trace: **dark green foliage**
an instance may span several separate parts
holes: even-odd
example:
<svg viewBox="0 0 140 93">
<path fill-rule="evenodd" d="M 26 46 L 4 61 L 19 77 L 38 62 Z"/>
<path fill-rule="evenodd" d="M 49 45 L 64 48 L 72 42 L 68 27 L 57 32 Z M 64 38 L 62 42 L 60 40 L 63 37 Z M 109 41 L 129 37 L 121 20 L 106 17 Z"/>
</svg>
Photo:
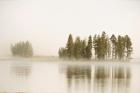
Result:
<svg viewBox="0 0 140 93">
<path fill-rule="evenodd" d="M 96 60 L 97 56 L 98 43 L 97 35 L 94 35 L 93 40 L 93 45 L 95 58 Z"/>
<path fill-rule="evenodd" d="M 65 57 L 66 59 L 67 55 L 67 50 L 64 48 L 60 48 L 59 51 L 59 56 L 60 58 L 64 58 Z"/>
<path fill-rule="evenodd" d="M 74 49 L 73 42 L 73 38 L 71 34 L 70 34 L 68 39 L 66 49 L 67 47 L 67 55 L 70 59 L 73 55 L 73 47 Z"/>
<path fill-rule="evenodd" d="M 88 44 L 86 48 L 86 57 L 87 59 L 91 59 L 92 55 L 92 37 L 90 36 L 89 35 Z"/>
<path fill-rule="evenodd" d="M 110 58 L 111 56 L 111 43 L 109 37 L 107 35 L 107 50 L 106 59 Z"/>
<path fill-rule="evenodd" d="M 86 53 L 86 48 L 87 44 L 86 46 L 86 40 L 82 40 L 84 41 L 81 41 L 81 56 L 82 58 L 86 58 L 87 52 Z"/>
<path fill-rule="evenodd" d="M 130 58 L 131 55 L 133 50 L 132 45 L 132 43 L 130 38 L 127 34 L 125 37 L 125 44 L 126 54 L 126 58 Z"/>
<path fill-rule="evenodd" d="M 99 34 L 96 38 L 96 34 L 94 37 L 93 46 L 94 46 L 95 56 L 96 57 L 99 59 L 103 60 L 108 57 L 110 56 L 107 56 L 111 54 L 109 54 L 110 50 L 109 47 L 110 47 L 108 38 L 105 32 L 102 32 L 102 33 L 101 37 Z"/>
<path fill-rule="evenodd" d="M 19 42 L 13 45 L 11 45 L 11 51 L 13 56 L 18 56 L 25 57 L 29 57 L 33 56 L 33 49 L 31 43 L 28 41 L 24 42 Z"/>
<path fill-rule="evenodd" d="M 124 56 L 125 50 L 125 41 L 124 37 L 123 37 L 119 35 L 118 37 L 117 46 L 117 51 L 116 49 L 118 59 L 120 59 L 120 60 L 124 58 L 125 54 Z"/>
<path fill-rule="evenodd" d="M 112 59 L 116 59 L 117 55 L 116 51 L 118 50 L 116 50 L 117 46 L 117 40 L 115 35 L 113 34 L 110 39 L 112 44 Z"/>
<path fill-rule="evenodd" d="M 88 41 L 87 43 L 86 40 L 81 40 L 80 37 L 77 37 L 75 41 L 73 43 L 73 39 L 71 33 L 69 36 L 68 41 L 66 47 L 67 48 L 63 48 L 59 49 L 59 54 L 60 58 L 69 58 L 82 59 L 80 58 L 85 59 L 91 59 L 92 57 L 92 49 L 94 49 L 94 55 L 93 55 L 95 59 L 102 60 L 112 59 L 115 60 L 120 60 L 129 59 L 131 56 L 133 48 L 132 47 L 132 43 L 130 37 L 128 35 L 122 36 L 117 36 L 117 39 L 115 35 L 112 35 L 109 39 L 109 36 L 104 32 L 103 31 L 101 35 L 94 35 L 93 39 L 92 41 L 92 36 L 89 36 Z"/>
<path fill-rule="evenodd" d="M 81 37 L 77 37 L 74 44 L 74 50 L 73 54 L 74 52 L 74 57 L 77 59 L 81 58 L 82 56 L 81 52 L 83 51 L 81 50 L 82 48 L 81 44 L 82 45 L 80 38 Z"/>
<path fill-rule="evenodd" d="M 99 53 L 100 51 L 99 55 L 99 58 L 104 60 L 107 54 L 107 40 L 106 33 L 104 32 L 102 32 L 102 34 L 99 40 L 99 45 L 98 43 L 99 47 L 99 51 L 100 49 Z"/>
</svg>

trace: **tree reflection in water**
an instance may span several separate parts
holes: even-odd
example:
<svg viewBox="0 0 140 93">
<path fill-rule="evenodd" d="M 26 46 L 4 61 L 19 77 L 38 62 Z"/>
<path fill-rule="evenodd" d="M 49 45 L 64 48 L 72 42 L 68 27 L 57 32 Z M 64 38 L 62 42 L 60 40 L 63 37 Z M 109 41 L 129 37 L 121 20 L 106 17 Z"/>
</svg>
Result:
<svg viewBox="0 0 140 93">
<path fill-rule="evenodd" d="M 80 92 L 81 91 L 86 91 L 87 93 L 91 92 L 90 91 L 91 84 L 90 86 L 91 80 L 91 66 L 68 66 L 66 69 L 66 75 L 68 83 L 67 81 L 68 85 L 69 90 L 70 89 L 69 91 L 74 90 L 72 89 L 77 90 Z"/>
<path fill-rule="evenodd" d="M 109 70 L 110 72 L 109 68 L 100 66 L 96 66 L 98 67 L 95 67 L 94 75 L 93 80 L 94 78 L 94 83 L 95 91 L 100 92 L 104 92 L 106 88 L 108 85 L 110 75 Z"/>
<path fill-rule="evenodd" d="M 131 76 L 130 69 L 129 68 L 117 67 L 113 69 L 112 79 L 113 93 L 129 93 L 129 91 L 128 88 L 129 90 Z"/>
<path fill-rule="evenodd" d="M 31 65 L 28 65 L 30 64 L 24 65 L 14 64 L 11 68 L 12 73 L 11 71 L 11 73 L 17 77 L 25 78 L 28 77 L 31 73 Z"/>
<path fill-rule="evenodd" d="M 129 67 L 125 67 L 109 66 L 77 66 L 68 66 L 66 69 L 66 76 L 69 90 L 67 90 L 71 93 L 72 93 L 77 90 L 77 93 L 82 91 L 82 93 L 93 93 L 91 92 L 100 93 L 129 93 L 129 89 L 128 91 L 130 85 L 131 73 Z"/>
</svg>

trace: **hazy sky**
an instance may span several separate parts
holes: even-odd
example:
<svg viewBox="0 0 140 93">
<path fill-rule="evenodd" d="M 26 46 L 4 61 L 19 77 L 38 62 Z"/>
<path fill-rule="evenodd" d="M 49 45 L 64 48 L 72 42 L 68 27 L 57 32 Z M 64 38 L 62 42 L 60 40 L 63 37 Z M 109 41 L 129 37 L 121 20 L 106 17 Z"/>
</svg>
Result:
<svg viewBox="0 0 140 93">
<path fill-rule="evenodd" d="M 10 50 L 9 48 L 11 43 L 14 43 L 21 40 L 28 40 L 33 43 L 34 50 L 36 55 L 57 55 L 59 47 L 64 46 L 67 40 L 68 34 L 71 33 L 75 36 L 80 36 L 83 38 L 85 38 L 96 33 L 101 33 L 102 31 L 106 31 L 109 35 L 113 34 L 113 33 L 117 35 L 119 34 L 123 35 L 127 34 L 131 37 L 133 42 L 134 42 L 134 53 L 133 57 L 140 57 L 140 4 L 140 0 L 0 0 L 0 54 L 1 56 L 5 56 L 10 55 Z"/>
</svg>

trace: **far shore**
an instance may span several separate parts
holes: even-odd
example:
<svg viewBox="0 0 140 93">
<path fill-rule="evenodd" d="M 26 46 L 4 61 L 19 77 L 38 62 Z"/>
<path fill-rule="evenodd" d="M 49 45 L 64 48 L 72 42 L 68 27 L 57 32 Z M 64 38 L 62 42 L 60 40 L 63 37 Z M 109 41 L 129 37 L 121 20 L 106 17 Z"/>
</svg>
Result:
<svg viewBox="0 0 140 93">
<path fill-rule="evenodd" d="M 61 61 L 65 61 L 69 62 L 68 61 L 73 62 L 77 61 L 75 62 L 101 62 L 99 63 L 106 62 L 131 62 L 131 61 L 136 59 L 137 60 L 136 58 L 131 58 L 131 59 L 127 61 L 125 60 L 120 60 L 122 61 L 118 60 L 111 60 L 113 59 L 107 60 L 100 60 L 90 59 L 92 60 L 81 59 L 75 60 L 77 59 L 62 59 L 57 56 L 40 56 L 26 57 L 21 57 L 15 56 L 17 57 L 10 56 L 8 57 L 0 57 L 0 60 L 6 61 L 7 60 L 19 60 L 32 61 L 30 62 L 34 61 L 32 62 L 37 61 L 42 61 L 43 62 L 47 61 L 54 62 L 52 61 L 57 62 Z"/>
</svg>

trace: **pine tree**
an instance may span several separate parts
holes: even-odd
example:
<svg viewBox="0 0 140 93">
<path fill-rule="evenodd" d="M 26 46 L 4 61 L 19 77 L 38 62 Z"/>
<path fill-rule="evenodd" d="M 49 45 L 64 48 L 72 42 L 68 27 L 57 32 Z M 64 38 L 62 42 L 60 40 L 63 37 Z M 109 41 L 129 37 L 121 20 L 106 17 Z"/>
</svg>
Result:
<svg viewBox="0 0 140 93">
<path fill-rule="evenodd" d="M 67 56 L 70 58 L 72 58 L 73 54 L 73 38 L 71 34 L 70 34 L 68 38 L 67 45 L 66 44 L 67 52 Z"/>
<path fill-rule="evenodd" d="M 116 51 L 117 45 L 117 40 L 115 35 L 113 34 L 110 39 L 112 44 L 112 59 L 116 59 L 117 55 Z"/>
<path fill-rule="evenodd" d="M 92 55 L 92 39 L 91 34 L 88 39 L 88 44 L 86 48 L 86 51 L 87 59 L 91 59 Z"/>
<path fill-rule="evenodd" d="M 106 56 L 107 54 L 106 59 L 109 59 L 111 55 L 111 45 L 109 37 L 107 35 L 107 52 Z"/>
<path fill-rule="evenodd" d="M 33 55 L 33 51 L 32 46 L 29 41 L 26 41 L 25 44 L 25 46 L 22 46 L 26 48 L 23 48 L 25 52 L 25 55 L 23 56 L 28 56 L 26 57 L 31 56 Z"/>
<path fill-rule="evenodd" d="M 100 35 L 98 35 L 96 40 L 97 44 L 96 48 L 97 52 L 96 50 L 97 54 L 97 58 L 100 59 L 101 59 L 101 50 L 102 52 L 101 47 L 101 39 Z"/>
<path fill-rule="evenodd" d="M 132 43 L 130 37 L 127 35 L 125 35 L 125 42 L 126 54 L 126 58 L 129 59 L 131 55 L 133 50 L 132 45 Z"/>
<path fill-rule="evenodd" d="M 95 58 L 96 60 L 97 56 L 97 46 L 98 48 L 97 43 L 98 39 L 97 41 L 97 35 L 94 35 L 93 40 L 93 45 Z"/>
<path fill-rule="evenodd" d="M 60 48 L 58 54 L 59 52 L 59 57 L 62 58 L 66 58 L 67 56 L 67 50 L 64 48 Z"/>
<path fill-rule="evenodd" d="M 117 55 L 119 60 L 122 60 L 124 58 L 125 48 L 125 41 L 124 37 L 123 37 L 119 35 L 118 37 L 117 46 Z"/>
<path fill-rule="evenodd" d="M 86 54 L 87 56 L 86 51 L 86 40 L 82 40 L 84 41 L 81 41 L 81 54 L 82 58 L 86 58 Z"/>
<path fill-rule="evenodd" d="M 81 58 L 81 51 L 82 47 L 81 46 L 81 42 L 80 37 L 77 37 L 74 44 L 74 57 L 77 59 Z"/>
<path fill-rule="evenodd" d="M 101 41 L 101 46 L 100 44 L 101 48 L 101 59 L 104 60 L 107 54 L 107 42 L 106 33 L 104 32 L 102 32 Z"/>
<path fill-rule="evenodd" d="M 28 40 L 27 42 L 19 42 L 13 45 L 12 43 L 11 47 L 11 51 L 14 57 L 15 56 L 28 57 L 34 56 L 33 55 L 33 49 L 31 44 Z"/>
</svg>

